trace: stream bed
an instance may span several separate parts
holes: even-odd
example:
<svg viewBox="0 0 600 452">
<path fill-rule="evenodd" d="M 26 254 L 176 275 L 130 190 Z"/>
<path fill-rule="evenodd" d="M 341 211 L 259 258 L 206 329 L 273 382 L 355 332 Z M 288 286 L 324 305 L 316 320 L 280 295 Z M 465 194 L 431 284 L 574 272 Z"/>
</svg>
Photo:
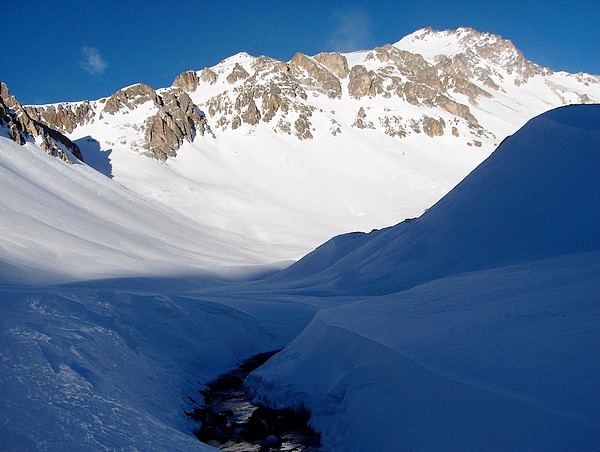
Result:
<svg viewBox="0 0 600 452">
<path fill-rule="evenodd" d="M 220 376 L 206 385 L 208 389 L 199 391 L 204 399 L 204 405 L 199 405 L 191 412 L 186 411 L 185 414 L 200 424 L 194 433 L 200 441 L 225 451 L 268 451 L 272 450 L 289 451 L 320 451 L 320 437 L 307 425 L 310 415 L 289 410 L 278 410 L 262 406 L 256 406 L 251 403 L 251 399 L 244 385 L 244 381 L 248 374 L 266 362 L 275 352 L 257 354 L 240 364 L 237 368 Z M 194 399 L 189 399 L 194 403 Z"/>
</svg>

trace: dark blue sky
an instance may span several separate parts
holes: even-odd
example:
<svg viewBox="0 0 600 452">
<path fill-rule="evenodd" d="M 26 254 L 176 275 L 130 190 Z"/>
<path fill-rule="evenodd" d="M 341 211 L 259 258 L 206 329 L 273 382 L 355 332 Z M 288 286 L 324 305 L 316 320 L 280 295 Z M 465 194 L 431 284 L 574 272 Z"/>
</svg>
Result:
<svg viewBox="0 0 600 452">
<path fill-rule="evenodd" d="M 207 1 L 109 0 L 97 1 L 1 0 L 3 24 L 1 31 L 0 77 L 23 104 L 100 98 L 128 85 L 143 81 L 154 88 L 169 86 L 177 74 L 188 69 L 202 69 L 240 51 L 288 60 L 298 51 L 308 54 L 334 50 L 347 51 L 369 48 L 395 42 L 417 29 L 428 26 L 438 29 L 466 26 L 500 35 L 511 40 L 531 61 L 559 70 L 600 74 L 600 0 L 544 1 L 384 1 L 287 1 Z"/>
</svg>

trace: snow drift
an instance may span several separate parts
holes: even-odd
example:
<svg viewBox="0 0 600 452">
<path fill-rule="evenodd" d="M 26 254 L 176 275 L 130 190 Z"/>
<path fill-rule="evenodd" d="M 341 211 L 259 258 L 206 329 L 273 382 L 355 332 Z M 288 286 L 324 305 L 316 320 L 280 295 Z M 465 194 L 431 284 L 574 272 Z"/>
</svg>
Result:
<svg viewBox="0 0 600 452">
<path fill-rule="evenodd" d="M 385 294 L 319 312 L 302 334 L 265 365 L 252 374 L 249 383 L 259 400 L 274 405 L 304 406 L 313 413 L 312 424 L 323 433 L 325 443 L 335 450 L 445 449 L 597 449 L 600 445 L 599 334 L 600 246 L 598 227 L 600 220 L 600 105 L 563 107 L 537 117 L 501 145 L 493 155 L 421 218 L 366 235 L 346 235 L 334 239 L 276 277 L 276 283 L 294 286 L 301 293 Z"/>
<path fill-rule="evenodd" d="M 600 105 L 583 105 L 558 108 L 533 119 L 525 127 L 504 141 L 494 153 L 451 192 L 419 218 L 368 234 L 348 234 L 336 237 L 275 277 L 276 281 L 317 291 L 360 294 L 379 294 L 393 292 L 444 276 L 591 250 L 600 249 L 600 189 Z"/>
</svg>

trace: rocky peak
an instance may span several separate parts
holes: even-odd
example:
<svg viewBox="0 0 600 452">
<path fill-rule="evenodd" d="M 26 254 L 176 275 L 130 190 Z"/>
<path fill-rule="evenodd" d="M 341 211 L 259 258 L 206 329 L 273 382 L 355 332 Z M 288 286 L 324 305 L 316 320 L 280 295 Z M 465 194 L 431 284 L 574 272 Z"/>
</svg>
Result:
<svg viewBox="0 0 600 452">
<path fill-rule="evenodd" d="M 105 104 L 103 111 L 110 114 L 114 114 L 118 111 L 126 108 L 129 110 L 134 110 L 136 106 L 143 104 L 150 101 L 159 104 L 159 100 L 156 91 L 146 84 L 140 83 L 120 90 L 109 97 Z"/>
<path fill-rule="evenodd" d="M 394 46 L 417 53 L 421 53 L 432 63 L 442 63 L 446 70 L 450 70 L 450 64 L 454 65 L 453 72 L 460 77 L 484 83 L 490 88 L 498 89 L 506 76 L 512 77 L 515 85 L 519 86 L 535 75 L 551 75 L 552 71 L 527 60 L 511 41 L 490 33 L 483 33 L 467 27 L 462 27 L 455 30 L 448 30 L 440 31 L 429 28 L 419 30 L 398 42 Z"/>
<path fill-rule="evenodd" d="M 314 90 L 326 94 L 330 99 L 341 98 L 341 84 L 339 79 L 324 65 L 320 63 L 315 59 L 307 56 L 301 53 L 296 53 L 289 64 L 290 70 L 295 77 L 301 84 Z"/>
<path fill-rule="evenodd" d="M 200 81 L 199 77 L 195 71 L 190 70 L 182 73 L 177 76 L 174 81 L 173 85 L 179 88 L 188 93 L 194 92 L 198 88 Z"/>
<path fill-rule="evenodd" d="M 249 77 L 248 73 L 239 63 L 235 63 L 235 64 L 231 72 L 227 77 L 227 81 L 229 84 L 233 84 L 240 80 L 243 80 Z"/>
<path fill-rule="evenodd" d="M 6 83 L 0 82 L 0 125 L 7 127 L 10 138 L 22 146 L 31 139 L 35 140 L 41 148 L 49 154 L 55 156 L 68 163 L 72 163 L 77 159 L 84 161 L 78 146 L 57 130 L 51 128 L 29 113 L 17 100 L 9 91 Z"/>
<path fill-rule="evenodd" d="M 340 79 L 347 77 L 349 73 L 348 62 L 345 56 L 338 52 L 326 53 L 328 52 L 323 52 L 314 56 L 314 59 L 327 68 L 333 74 Z"/>
</svg>

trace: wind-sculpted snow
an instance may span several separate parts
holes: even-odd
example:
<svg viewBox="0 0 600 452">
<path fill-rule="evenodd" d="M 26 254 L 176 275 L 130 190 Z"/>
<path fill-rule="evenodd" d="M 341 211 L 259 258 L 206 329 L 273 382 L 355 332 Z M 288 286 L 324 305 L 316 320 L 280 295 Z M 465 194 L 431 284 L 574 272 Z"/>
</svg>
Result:
<svg viewBox="0 0 600 452">
<path fill-rule="evenodd" d="M 272 348 L 270 339 L 248 316 L 220 304 L 201 302 L 166 296 L 146 296 L 98 290 L 51 290 L 23 291 L 0 290 L 2 309 L 0 328 L 1 359 L 0 364 L 0 435 L 3 450 L 94 450 L 123 448 L 185 450 L 202 449 L 201 444 L 190 434 L 182 415 L 185 392 L 193 396 L 197 389 L 193 382 L 215 376 L 219 369 L 225 369 L 255 348 Z"/>
<path fill-rule="evenodd" d="M 421 285 L 413 289 L 321 311 L 298 338 L 251 376 L 250 385 L 259 400 L 275 407 L 304 407 L 312 413 L 311 424 L 322 433 L 322 439 L 333 451 L 406 450 L 596 450 L 600 445 L 600 390 L 598 386 L 600 362 L 597 295 L 600 291 L 600 252 L 595 251 L 514 266 L 454 276 Z"/>
<path fill-rule="evenodd" d="M 421 218 L 381 231 L 337 237 L 270 281 L 273 285 L 308 293 L 380 294 L 349 304 L 320 311 L 302 334 L 249 378 L 257 400 L 276 406 L 304 407 L 313 413 L 312 423 L 332 450 L 459 449 L 596 450 L 600 445 L 600 348 L 598 296 L 600 292 L 600 105 L 563 107 L 536 118 L 503 143 L 493 155 Z"/>
<path fill-rule="evenodd" d="M 559 108 L 533 119 L 522 129 L 504 141 L 494 153 L 451 192 L 418 219 L 404 222 L 394 227 L 366 234 L 351 234 L 334 238 L 276 277 L 280 281 L 319 290 L 346 293 L 377 294 L 393 292 L 448 275 L 579 252 L 600 249 L 600 154 L 600 105 L 585 105 Z"/>
</svg>

